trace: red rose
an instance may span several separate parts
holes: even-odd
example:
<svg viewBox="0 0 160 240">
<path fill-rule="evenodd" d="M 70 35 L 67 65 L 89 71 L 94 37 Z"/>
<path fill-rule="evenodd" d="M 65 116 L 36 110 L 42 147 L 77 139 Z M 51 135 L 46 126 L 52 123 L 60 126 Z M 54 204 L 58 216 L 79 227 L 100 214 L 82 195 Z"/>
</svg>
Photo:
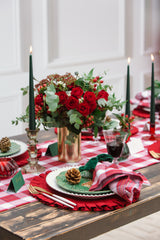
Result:
<svg viewBox="0 0 160 240">
<path fill-rule="evenodd" d="M 90 111 L 90 107 L 88 103 L 86 102 L 82 102 L 84 103 L 80 103 L 78 109 L 79 112 L 84 116 L 85 116 L 89 115 Z"/>
<path fill-rule="evenodd" d="M 85 92 L 84 96 L 84 100 L 88 102 L 90 104 L 94 104 L 92 103 L 96 102 L 96 98 L 95 93 L 88 91 L 86 92 Z"/>
<path fill-rule="evenodd" d="M 43 94 L 40 94 L 36 96 L 35 99 L 35 105 L 42 105 L 43 103 Z"/>
<path fill-rule="evenodd" d="M 96 102 L 92 103 L 94 104 L 90 104 L 90 114 L 95 110 L 97 106 Z"/>
<path fill-rule="evenodd" d="M 59 103 L 61 104 L 65 104 L 67 100 L 68 96 L 65 91 L 62 91 L 58 92 L 55 94 L 59 96 Z"/>
<path fill-rule="evenodd" d="M 68 109 L 68 110 L 77 108 L 79 103 L 78 99 L 72 96 L 70 96 L 67 101 L 66 106 Z"/>
<path fill-rule="evenodd" d="M 109 95 L 105 90 L 101 90 L 98 94 L 97 96 L 97 100 L 101 98 L 103 98 L 107 101 L 108 101 L 108 97 Z"/>
<path fill-rule="evenodd" d="M 82 96 L 83 92 L 82 88 L 80 87 L 76 87 L 72 89 L 71 94 L 73 96 L 77 98 L 80 98 Z"/>
</svg>

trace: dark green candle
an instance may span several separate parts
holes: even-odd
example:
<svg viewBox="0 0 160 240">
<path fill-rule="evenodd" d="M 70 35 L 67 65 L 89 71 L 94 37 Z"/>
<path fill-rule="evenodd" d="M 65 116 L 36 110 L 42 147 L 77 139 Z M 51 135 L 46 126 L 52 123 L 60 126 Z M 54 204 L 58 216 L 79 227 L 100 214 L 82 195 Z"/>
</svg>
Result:
<svg viewBox="0 0 160 240">
<path fill-rule="evenodd" d="M 152 65 L 151 80 L 151 96 L 150 111 L 150 122 L 151 124 L 155 124 L 155 98 L 154 94 L 155 96 L 154 91 L 154 57 L 155 56 L 151 55 Z"/>
<path fill-rule="evenodd" d="M 130 62 L 130 58 L 128 58 L 127 73 L 127 79 L 126 94 L 126 105 L 125 114 L 129 116 L 127 117 L 130 117 L 130 68 L 129 64 Z"/>
<path fill-rule="evenodd" d="M 34 90 L 33 77 L 33 73 L 32 58 L 32 47 L 30 47 L 29 65 L 29 128 L 30 130 L 34 130 L 36 129 L 35 124 L 35 111 L 34 96 Z"/>
</svg>

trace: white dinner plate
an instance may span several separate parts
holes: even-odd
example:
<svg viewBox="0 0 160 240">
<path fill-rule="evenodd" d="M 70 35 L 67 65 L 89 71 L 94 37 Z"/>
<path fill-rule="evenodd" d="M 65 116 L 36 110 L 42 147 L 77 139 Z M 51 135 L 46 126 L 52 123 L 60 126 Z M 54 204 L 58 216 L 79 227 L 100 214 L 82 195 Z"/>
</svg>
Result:
<svg viewBox="0 0 160 240">
<path fill-rule="evenodd" d="M 10 156 L 12 157 L 16 157 L 26 152 L 28 148 L 27 144 L 24 143 L 24 142 L 12 139 L 11 138 L 12 143 L 14 141 L 16 143 L 20 145 L 20 151 Z"/>
<path fill-rule="evenodd" d="M 69 169 L 73 168 L 71 166 L 69 167 L 65 167 L 55 170 L 51 172 L 47 175 L 46 180 L 47 184 L 53 189 L 61 193 L 72 196 L 82 198 L 91 198 L 89 199 L 93 198 L 95 199 L 100 198 L 104 198 L 108 196 L 114 195 L 114 193 L 113 192 L 107 193 L 98 194 L 96 195 L 97 194 L 92 195 L 88 194 L 84 194 L 69 192 L 65 190 L 58 186 L 57 182 L 56 181 L 56 176 L 58 176 L 61 172 L 66 171 Z"/>
</svg>

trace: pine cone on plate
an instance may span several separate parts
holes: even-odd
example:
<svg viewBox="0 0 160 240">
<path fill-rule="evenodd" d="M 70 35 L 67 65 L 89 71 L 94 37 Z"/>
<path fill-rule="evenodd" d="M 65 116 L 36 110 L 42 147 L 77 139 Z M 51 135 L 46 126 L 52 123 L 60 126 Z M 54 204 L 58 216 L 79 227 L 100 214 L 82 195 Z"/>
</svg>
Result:
<svg viewBox="0 0 160 240">
<path fill-rule="evenodd" d="M 0 142 L 0 146 L 1 152 L 6 152 L 10 149 L 11 145 L 10 139 L 6 137 L 5 137 L 1 139 Z"/>
<path fill-rule="evenodd" d="M 75 168 L 71 168 L 73 169 L 69 169 L 66 173 L 65 175 L 67 180 L 67 181 L 73 184 L 78 184 L 79 183 L 81 179 L 81 175 L 79 170 Z"/>
</svg>

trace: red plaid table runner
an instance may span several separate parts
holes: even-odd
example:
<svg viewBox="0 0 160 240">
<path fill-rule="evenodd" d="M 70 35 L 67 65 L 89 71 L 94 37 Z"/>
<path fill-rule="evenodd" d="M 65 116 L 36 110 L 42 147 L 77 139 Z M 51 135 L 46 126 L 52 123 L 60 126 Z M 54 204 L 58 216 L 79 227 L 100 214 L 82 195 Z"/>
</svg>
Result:
<svg viewBox="0 0 160 240">
<path fill-rule="evenodd" d="M 73 166 L 82 165 L 86 163 L 90 158 L 102 153 L 106 153 L 106 144 L 102 141 L 97 143 L 96 141 L 82 141 L 81 145 L 82 159 L 78 164 L 74 164 L 64 163 L 58 161 L 58 157 L 53 157 L 45 156 L 45 152 L 49 144 L 54 143 L 50 141 L 40 144 L 38 144 L 38 148 L 40 148 L 43 154 L 39 161 L 40 164 L 44 166 L 46 170 L 53 170 L 61 167 L 68 166 Z M 27 190 L 27 186 L 30 182 L 30 180 L 36 175 L 30 174 L 24 174 L 23 176 L 25 181 L 25 185 L 16 193 L 7 192 L 8 185 L 9 185 L 11 178 L 3 180 L 0 180 L 0 211 L 8 210 L 9 209 L 22 205 L 32 202 L 34 202 L 37 200 L 31 196 Z M 121 162 L 119 164 L 130 169 L 135 170 L 157 163 L 159 163 L 159 160 L 153 159 L 148 153 L 147 146 L 152 144 L 153 142 L 148 141 L 144 142 L 145 150 L 131 156 L 128 159 Z M 147 121 L 146 119 L 137 122 L 133 125 L 139 129 L 139 132 L 132 137 L 136 138 L 141 138 L 144 134 L 143 129 L 145 124 Z M 160 123 L 158 123 L 156 127 L 156 133 L 160 135 Z M 145 134 L 148 135 L 147 131 Z"/>
</svg>

